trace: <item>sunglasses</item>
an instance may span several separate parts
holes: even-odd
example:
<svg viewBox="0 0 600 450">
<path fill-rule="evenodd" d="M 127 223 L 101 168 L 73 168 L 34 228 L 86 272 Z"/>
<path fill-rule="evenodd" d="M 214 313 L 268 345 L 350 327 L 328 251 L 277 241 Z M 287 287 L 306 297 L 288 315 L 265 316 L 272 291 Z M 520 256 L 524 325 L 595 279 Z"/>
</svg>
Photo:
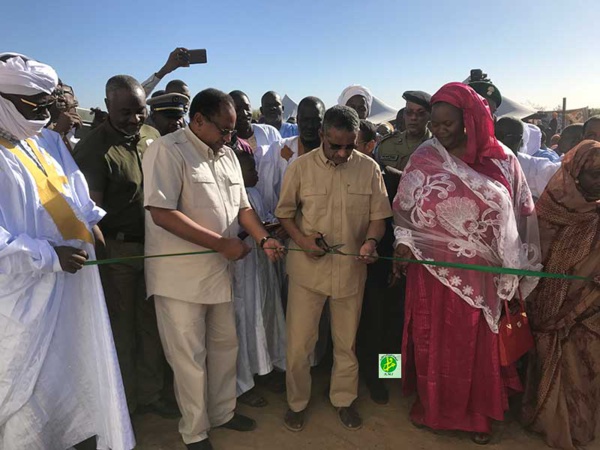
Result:
<svg viewBox="0 0 600 450">
<path fill-rule="evenodd" d="M 235 129 L 231 129 L 221 128 L 212 120 L 208 117 L 206 117 L 206 120 L 214 125 L 222 136 L 224 137 L 228 135 L 234 136 L 236 134 L 236 130 Z"/>
<path fill-rule="evenodd" d="M 32 111 L 34 114 L 38 114 L 48 110 L 50 108 L 56 103 L 56 99 L 55 98 L 45 103 L 37 103 L 26 100 L 20 97 L 20 101 L 27 105 L 32 106 Z"/>
</svg>

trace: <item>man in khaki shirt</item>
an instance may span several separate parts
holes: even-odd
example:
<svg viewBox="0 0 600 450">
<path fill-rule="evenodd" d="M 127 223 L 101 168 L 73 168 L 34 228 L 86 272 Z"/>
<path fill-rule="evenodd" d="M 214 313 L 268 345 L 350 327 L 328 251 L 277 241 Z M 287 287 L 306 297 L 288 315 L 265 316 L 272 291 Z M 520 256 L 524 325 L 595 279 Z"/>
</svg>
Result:
<svg viewBox="0 0 600 450">
<path fill-rule="evenodd" d="M 331 326 L 334 349 L 334 364 L 331 381 L 330 400 L 337 409 L 341 423 L 349 430 L 361 428 L 362 420 L 352 405 L 357 396 L 358 380 L 358 364 L 354 351 L 354 345 L 360 314 L 366 274 L 366 263 L 373 263 L 377 245 L 385 230 L 385 219 L 392 215 L 380 169 L 372 159 L 354 150 L 359 129 L 359 118 L 355 111 L 345 106 L 335 106 L 325 113 L 321 138 L 322 146 L 300 157 L 290 165 L 285 175 L 276 214 L 292 239 L 291 248 L 300 248 L 307 252 L 290 252 L 287 259 L 287 270 L 290 278 L 287 311 L 287 396 L 289 408 L 284 421 L 287 428 L 293 431 L 301 431 L 304 425 L 304 411 L 310 399 L 311 383 L 309 358 L 317 342 L 319 318 L 326 300 L 330 300 Z M 342 250 L 348 253 L 362 255 L 358 257 L 325 254 L 316 241 L 322 234 L 330 245 L 345 244 Z"/>
<path fill-rule="evenodd" d="M 163 137 L 149 147 L 143 161 L 145 184 L 145 206 L 148 210 L 146 224 L 146 254 L 180 253 L 214 250 L 212 254 L 146 260 L 148 295 L 154 295 L 160 334 L 166 357 L 174 372 L 177 400 L 182 413 L 179 430 L 189 450 L 212 449 L 207 434 L 210 428 L 222 426 L 240 431 L 250 431 L 256 426 L 253 420 L 235 413 L 237 341 L 232 296 L 231 261 L 243 258 L 251 249 L 237 237 L 240 225 L 257 241 L 272 261 L 279 259 L 285 250 L 276 239 L 271 238 L 250 206 L 245 190 L 240 166 L 232 150 L 226 146 L 234 129 L 236 117 L 233 100 L 226 94 L 213 88 L 199 92 L 190 105 L 190 126 Z"/>
</svg>

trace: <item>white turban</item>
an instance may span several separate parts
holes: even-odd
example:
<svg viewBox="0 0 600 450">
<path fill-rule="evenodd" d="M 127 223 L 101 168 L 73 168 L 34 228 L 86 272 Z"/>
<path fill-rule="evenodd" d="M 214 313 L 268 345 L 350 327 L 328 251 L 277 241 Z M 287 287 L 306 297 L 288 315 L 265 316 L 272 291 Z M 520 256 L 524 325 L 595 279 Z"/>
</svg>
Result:
<svg viewBox="0 0 600 450">
<path fill-rule="evenodd" d="M 542 133 L 540 129 L 536 125 L 530 124 L 526 124 L 526 128 L 528 128 L 528 138 L 524 152 L 525 153 L 532 156 L 536 153 L 541 149 Z"/>
<path fill-rule="evenodd" d="M 338 105 L 345 106 L 350 98 L 356 95 L 360 95 L 366 98 L 368 106 L 369 112 L 371 109 L 373 97 L 369 89 L 361 85 L 351 85 L 344 89 L 338 99 Z"/>
<path fill-rule="evenodd" d="M 58 84 L 58 76 L 55 70 L 50 66 L 28 58 L 26 56 L 14 53 L 0 53 L 0 93 L 30 96 L 42 93 L 51 94 L 56 88 Z M 11 56 L 6 59 L 7 54 Z"/>
</svg>

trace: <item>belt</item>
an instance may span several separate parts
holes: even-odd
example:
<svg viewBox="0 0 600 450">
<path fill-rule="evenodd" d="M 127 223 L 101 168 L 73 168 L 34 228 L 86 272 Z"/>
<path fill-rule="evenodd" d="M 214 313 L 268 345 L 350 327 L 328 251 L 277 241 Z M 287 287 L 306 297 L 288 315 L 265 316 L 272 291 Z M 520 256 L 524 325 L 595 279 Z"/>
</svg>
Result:
<svg viewBox="0 0 600 450">
<path fill-rule="evenodd" d="M 139 243 L 144 244 L 144 236 L 128 234 L 122 232 L 104 231 L 103 229 L 103 234 L 105 238 L 111 239 L 128 243 Z"/>
</svg>

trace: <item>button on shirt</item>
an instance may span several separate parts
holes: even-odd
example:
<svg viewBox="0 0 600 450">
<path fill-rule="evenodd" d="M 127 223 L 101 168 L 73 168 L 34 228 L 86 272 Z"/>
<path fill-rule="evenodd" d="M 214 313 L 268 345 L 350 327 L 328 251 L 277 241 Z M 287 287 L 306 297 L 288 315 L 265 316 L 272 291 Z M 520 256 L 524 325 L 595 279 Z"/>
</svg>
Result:
<svg viewBox="0 0 600 450">
<path fill-rule="evenodd" d="M 147 149 L 143 162 L 145 184 L 143 205 L 179 211 L 201 226 L 228 238 L 235 237 L 239 233 L 238 216 L 240 209 L 250 208 L 242 177 L 241 169 L 236 156 L 230 148 L 224 147 L 216 152 L 207 146 L 187 127 L 162 137 Z M 209 254 L 146 260 L 147 296 L 158 295 L 195 303 L 213 304 L 231 301 L 232 292 L 229 260 L 218 254 Z M 155 224 L 147 211 L 145 254 L 185 253 L 210 250 L 180 238 Z"/>
<path fill-rule="evenodd" d="M 354 151 L 347 162 L 337 166 L 328 160 L 321 147 L 300 157 L 290 165 L 285 174 L 276 214 L 278 218 L 294 219 L 301 232 L 307 235 L 322 232 L 330 245 L 345 244 L 341 251 L 357 254 L 365 239 L 370 222 L 391 217 L 392 213 L 381 172 L 377 164 L 371 158 Z M 311 290 L 336 298 L 341 298 L 356 294 L 366 278 L 366 265 L 349 257 L 328 254 L 315 261 L 302 252 L 289 252 L 287 259 L 287 272 L 295 282 Z M 296 243 L 292 243 L 292 248 L 299 248 Z"/>
</svg>

